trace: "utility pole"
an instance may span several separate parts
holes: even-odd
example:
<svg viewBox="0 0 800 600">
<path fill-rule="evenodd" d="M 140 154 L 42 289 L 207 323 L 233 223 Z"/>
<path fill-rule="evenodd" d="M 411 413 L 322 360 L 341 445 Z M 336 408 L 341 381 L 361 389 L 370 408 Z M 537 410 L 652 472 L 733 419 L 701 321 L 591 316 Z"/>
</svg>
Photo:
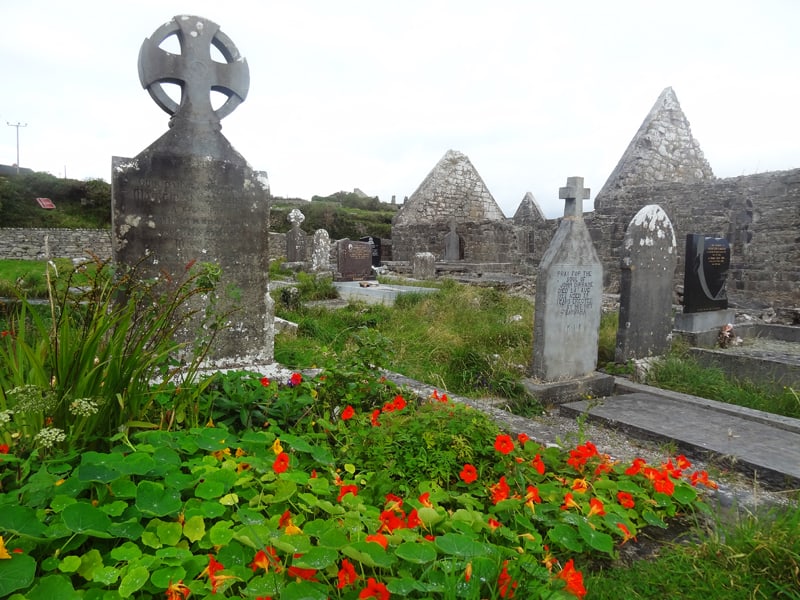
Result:
<svg viewBox="0 0 800 600">
<path fill-rule="evenodd" d="M 16 128 L 16 173 L 18 176 L 20 167 L 19 150 L 19 127 L 26 127 L 28 123 L 22 124 L 18 122 L 14 124 L 7 121 L 7 125 Z"/>
</svg>

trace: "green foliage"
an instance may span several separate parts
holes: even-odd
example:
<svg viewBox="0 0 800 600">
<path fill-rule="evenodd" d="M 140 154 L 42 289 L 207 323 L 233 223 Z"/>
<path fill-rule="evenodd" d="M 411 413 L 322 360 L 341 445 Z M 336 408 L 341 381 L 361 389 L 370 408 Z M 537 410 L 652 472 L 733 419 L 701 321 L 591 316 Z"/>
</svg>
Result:
<svg viewBox="0 0 800 600">
<path fill-rule="evenodd" d="M 617 334 L 619 313 L 616 311 L 612 312 L 603 312 L 601 315 L 600 326 L 598 334 L 598 364 L 612 363 L 615 359 L 616 347 L 616 338 Z"/>
<path fill-rule="evenodd" d="M 45 274 L 50 266 L 50 278 L 53 286 L 57 288 L 60 293 L 66 291 L 68 285 L 79 287 L 89 283 L 88 275 L 94 267 L 94 263 L 87 263 L 77 270 L 73 267 L 71 260 L 63 258 L 57 258 L 50 261 L 41 260 L 37 261 L 6 259 L 0 260 L 0 297 L 14 298 L 21 297 L 30 299 L 35 298 L 47 298 L 49 291 L 49 285 Z"/>
<path fill-rule="evenodd" d="M 306 218 L 302 227 L 307 233 L 322 229 L 327 230 L 332 239 L 358 239 L 365 236 L 375 236 L 381 238 L 391 238 L 391 222 L 397 210 L 389 205 L 380 203 L 375 199 L 362 199 L 357 197 L 352 201 L 343 202 L 322 200 L 315 196 L 313 201 L 299 208 Z M 281 198 L 275 198 L 271 207 L 271 230 L 277 232 L 286 232 L 292 227 L 286 218 L 294 205 L 281 204 Z"/>
<path fill-rule="evenodd" d="M 150 423 L 165 416 L 155 398 L 163 402 L 164 391 L 151 388 L 151 382 L 159 376 L 164 385 L 178 373 L 171 368 L 182 354 L 189 375 L 204 356 L 216 330 L 212 325 L 210 337 L 199 337 L 192 348 L 175 341 L 175 332 L 194 316 L 186 309 L 187 301 L 199 294 L 207 295 L 212 305 L 205 318 L 206 324 L 217 325 L 213 309 L 215 273 L 199 264 L 181 278 L 161 281 L 141 280 L 135 270 L 114 274 L 106 264 L 96 264 L 90 272 L 80 267 L 67 276 L 61 290 L 51 283 L 50 270 L 45 273 L 50 285 L 49 304 L 44 311 L 21 298 L 13 308 L 0 341 L 0 410 L 9 411 L 14 420 L 3 425 L 0 434 L 6 444 L 12 444 L 18 456 L 40 451 L 49 455 L 59 448 L 75 450 L 125 429 L 158 426 Z M 173 390 L 167 410 L 173 413 L 182 402 L 190 402 L 189 386 Z M 72 284 L 72 274 L 87 284 L 77 292 Z"/>
<path fill-rule="evenodd" d="M 106 228 L 110 226 L 111 218 L 111 185 L 101 180 L 80 181 L 55 177 L 46 173 L 39 172 L 9 177 L 0 177 L 0 222 L 5 227 L 99 228 Z M 38 196 L 52 199 L 57 208 L 48 210 L 41 209 L 35 200 Z"/>
</svg>

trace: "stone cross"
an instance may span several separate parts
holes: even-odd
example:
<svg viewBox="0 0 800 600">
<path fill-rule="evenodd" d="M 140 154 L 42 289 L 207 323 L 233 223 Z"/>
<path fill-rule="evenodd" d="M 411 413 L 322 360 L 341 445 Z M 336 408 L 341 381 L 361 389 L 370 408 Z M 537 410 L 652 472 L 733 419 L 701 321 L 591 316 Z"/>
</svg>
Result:
<svg viewBox="0 0 800 600">
<path fill-rule="evenodd" d="M 566 199 L 564 213 L 564 217 L 573 216 L 583 217 L 583 200 L 590 198 L 590 188 L 583 188 L 584 177 L 568 177 L 567 182 L 567 186 L 559 188 L 559 199 Z"/>
<path fill-rule="evenodd" d="M 302 224 L 305 219 L 305 217 L 299 209 L 293 208 L 287 216 L 287 220 L 291 223 L 293 227 L 298 227 Z"/>
<path fill-rule="evenodd" d="M 196 123 L 207 123 L 218 128 L 220 120 L 229 114 L 246 98 L 249 88 L 249 69 L 246 61 L 229 38 L 221 32 L 218 25 L 201 17 L 181 15 L 161 26 L 151 37 L 144 40 L 140 51 L 138 63 L 140 82 L 159 106 L 177 121 L 184 119 Z M 173 54 L 159 47 L 170 35 L 176 35 L 180 43 L 181 54 Z M 181 87 L 180 105 L 170 98 L 163 89 L 162 83 L 178 83 Z M 217 109 L 213 110 L 210 94 L 213 90 L 227 95 L 225 103 Z M 210 58 L 212 45 L 220 52 L 227 62 L 223 64 Z"/>
</svg>

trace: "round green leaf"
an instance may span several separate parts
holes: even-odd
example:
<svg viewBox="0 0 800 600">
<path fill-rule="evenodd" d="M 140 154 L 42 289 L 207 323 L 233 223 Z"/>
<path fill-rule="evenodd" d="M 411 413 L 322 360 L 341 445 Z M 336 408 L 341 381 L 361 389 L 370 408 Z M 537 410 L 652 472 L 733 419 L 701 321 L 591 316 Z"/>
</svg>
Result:
<svg viewBox="0 0 800 600">
<path fill-rule="evenodd" d="M 299 582 L 292 582 L 287 585 L 282 592 L 280 598 L 283 600 L 326 600 L 329 596 L 323 588 L 319 585 L 304 581 Z"/>
<path fill-rule="evenodd" d="M 320 547 L 314 547 L 300 557 L 294 560 L 293 565 L 302 568 L 307 568 L 321 570 L 335 563 L 338 557 L 338 552 L 332 549 Z"/>
<path fill-rule="evenodd" d="M 41 523 L 34 510 L 26 506 L 16 505 L 4 506 L 0 512 L 0 530 L 4 531 L 6 535 L 10 533 L 31 537 L 43 537 L 46 531 L 46 527 Z"/>
<path fill-rule="evenodd" d="M 112 537 L 108 532 L 111 521 L 109 517 L 104 512 L 97 508 L 86 502 L 80 502 L 65 507 L 61 514 L 64 525 L 71 531 L 77 533 L 85 533 L 97 537 L 108 538 Z"/>
<path fill-rule="evenodd" d="M 444 553 L 462 557 L 469 557 L 480 556 L 489 553 L 489 549 L 486 544 L 477 541 L 465 535 L 454 533 L 447 533 L 434 539 L 436 546 Z"/>
<path fill-rule="evenodd" d="M 571 551 L 576 552 L 583 552 L 583 546 L 579 538 L 576 530 L 571 526 L 564 524 L 557 524 L 548 531 L 548 536 L 554 543 L 558 544 Z"/>
<path fill-rule="evenodd" d="M 186 577 L 186 572 L 184 568 L 180 566 L 170 566 L 172 567 L 162 568 L 154 571 L 150 577 L 152 584 L 160 588 L 167 588 L 171 583 L 179 581 Z"/>
<path fill-rule="evenodd" d="M 155 482 L 145 480 L 140 482 L 137 486 L 136 495 L 136 507 L 145 514 L 155 516 L 164 516 L 177 514 L 183 505 L 178 491 L 173 489 L 166 490 L 162 484 Z"/>
<path fill-rule="evenodd" d="M 129 570 L 123 577 L 118 590 L 119 594 L 124 598 L 130 597 L 135 592 L 143 587 L 149 576 L 149 572 L 147 568 L 143 567 L 136 567 Z"/>
<path fill-rule="evenodd" d="M 437 555 L 436 549 L 432 544 L 428 543 L 404 542 L 396 549 L 395 554 L 402 559 L 411 563 L 420 564 L 431 562 L 436 559 Z"/>
<path fill-rule="evenodd" d="M 195 542 L 201 539 L 205 534 L 205 522 L 203 517 L 199 515 L 195 515 L 185 520 L 183 527 L 183 533 L 190 542 Z"/>
<path fill-rule="evenodd" d="M 129 562 L 138 558 L 142 555 L 142 552 L 138 545 L 128 541 L 112 549 L 110 552 L 111 557 L 116 561 L 124 561 Z"/>
<path fill-rule="evenodd" d="M 72 573 L 78 570 L 81 564 L 81 559 L 77 556 L 71 555 L 65 557 L 60 561 L 58 569 L 63 573 Z"/>
<path fill-rule="evenodd" d="M 697 497 L 697 492 L 694 488 L 687 485 L 676 485 L 673 495 L 674 500 L 682 504 L 691 504 Z"/>
<path fill-rule="evenodd" d="M 212 499 L 221 497 L 226 490 L 226 489 L 222 482 L 211 480 L 204 480 L 197 485 L 194 492 L 196 497 L 206 499 Z"/>
<path fill-rule="evenodd" d="M 584 522 L 579 525 L 579 531 L 584 541 L 595 550 L 609 554 L 613 554 L 614 543 L 612 537 L 606 533 L 598 531 L 589 525 L 590 524 Z"/>
<path fill-rule="evenodd" d="M 57 575 L 51 575 L 40 579 L 35 587 L 25 594 L 26 600 L 78 600 L 82 597 L 73 587 L 69 579 L 63 576 Z"/>
<path fill-rule="evenodd" d="M 30 556 L 26 554 L 14 554 L 10 560 L 0 560 L 0 597 L 6 597 L 16 590 L 24 589 L 30 586 L 33 581 L 36 568 L 36 561 Z"/>
<path fill-rule="evenodd" d="M 170 546 L 176 545 L 180 540 L 182 536 L 182 525 L 178 522 L 163 522 L 158 524 L 156 531 L 159 539 L 163 545 Z"/>
<path fill-rule="evenodd" d="M 119 569 L 109 566 L 103 566 L 93 571 L 92 581 L 105 586 L 110 586 L 116 583 L 119 577 Z"/>
</svg>

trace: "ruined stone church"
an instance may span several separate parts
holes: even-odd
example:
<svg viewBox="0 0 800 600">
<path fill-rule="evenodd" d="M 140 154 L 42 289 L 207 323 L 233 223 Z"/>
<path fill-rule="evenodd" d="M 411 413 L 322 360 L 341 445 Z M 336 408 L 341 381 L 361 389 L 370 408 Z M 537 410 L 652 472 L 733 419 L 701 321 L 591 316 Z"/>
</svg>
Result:
<svg viewBox="0 0 800 600">
<path fill-rule="evenodd" d="M 792 307 L 800 306 L 800 169 L 728 178 L 716 178 L 690 128 L 674 91 L 669 87 L 663 90 L 595 199 L 594 212 L 583 215 L 604 267 L 604 286 L 608 292 L 618 291 L 620 251 L 626 228 L 632 217 L 647 204 L 660 204 L 671 220 L 678 240 L 679 258 L 674 275 L 675 285 L 681 284 L 683 276 L 683 242 L 689 232 L 728 238 L 733 252 L 727 292 L 733 304 L 751 308 L 771 306 Z M 432 252 L 439 261 L 453 261 L 453 251 L 446 252 L 448 235 L 458 235 L 459 261 L 486 265 L 488 270 L 534 274 L 560 219 L 546 219 L 532 194 L 526 193 L 512 218 L 505 217 L 469 158 L 456 150 L 448 150 L 398 212 L 392 224 L 393 260 L 409 260 L 417 252 Z"/>
</svg>

